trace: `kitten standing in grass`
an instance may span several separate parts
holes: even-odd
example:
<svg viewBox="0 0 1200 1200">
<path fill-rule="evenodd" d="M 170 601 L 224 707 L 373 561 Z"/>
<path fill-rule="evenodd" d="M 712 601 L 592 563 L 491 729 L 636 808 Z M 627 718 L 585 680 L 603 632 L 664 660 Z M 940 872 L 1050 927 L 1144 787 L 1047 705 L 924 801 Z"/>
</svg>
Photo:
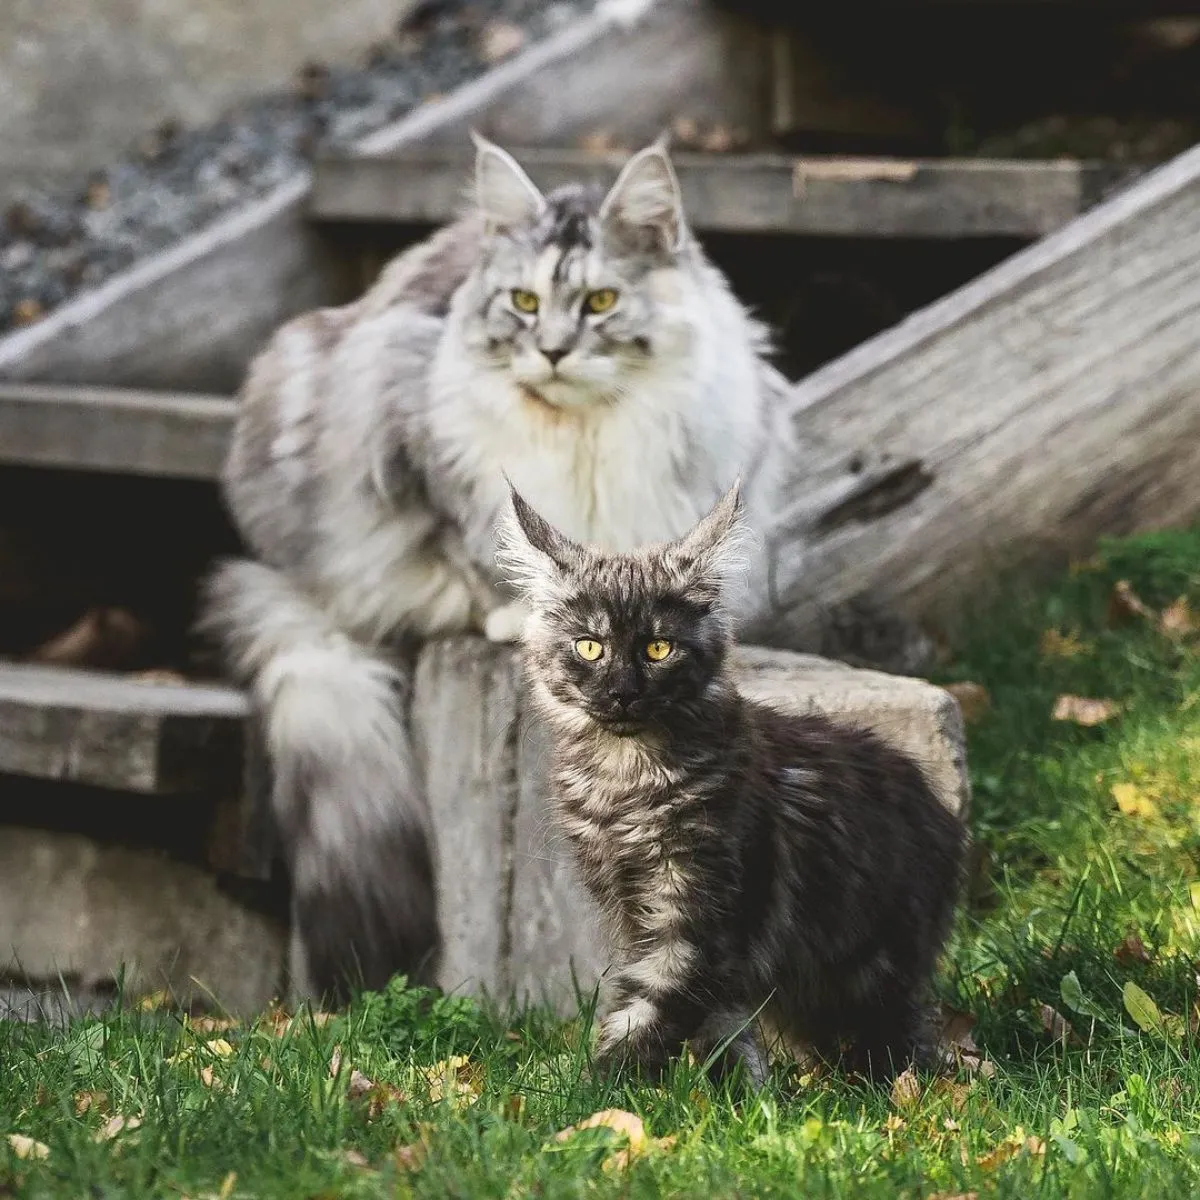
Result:
<svg viewBox="0 0 1200 1200">
<path fill-rule="evenodd" d="M 596 1052 L 601 1064 L 626 1059 L 656 1071 L 689 1040 L 700 1059 L 725 1045 L 718 1069 L 742 1062 L 755 1083 L 764 1079 L 768 1062 L 753 1019 L 760 1012 L 776 1029 L 832 1058 L 847 1039 L 849 1068 L 883 1076 L 930 1055 L 929 984 L 953 915 L 964 853 L 965 828 L 940 802 L 916 762 L 871 733 L 815 715 L 789 715 L 741 697 L 731 675 L 732 622 L 728 591 L 739 560 L 740 502 L 736 487 L 681 540 L 616 556 L 572 542 L 539 516 L 514 490 L 498 558 L 534 611 L 524 635 L 528 680 L 556 744 L 552 779 L 558 813 L 588 889 L 603 913 L 619 968 Z"/>
</svg>

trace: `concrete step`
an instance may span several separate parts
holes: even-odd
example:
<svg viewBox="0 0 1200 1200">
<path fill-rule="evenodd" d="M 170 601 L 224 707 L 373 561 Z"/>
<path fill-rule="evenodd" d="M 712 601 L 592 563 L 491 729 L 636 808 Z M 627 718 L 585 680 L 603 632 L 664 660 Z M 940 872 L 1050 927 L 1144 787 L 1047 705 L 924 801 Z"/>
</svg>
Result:
<svg viewBox="0 0 1200 1200">
<path fill-rule="evenodd" d="M 711 154 L 673 153 L 689 221 L 699 232 L 886 238 L 1040 237 L 1065 225 L 1133 172 L 1106 164 L 1069 161 L 794 157 L 766 154 Z M 442 224 L 462 212 L 472 170 L 472 156 L 462 147 L 427 146 L 379 154 L 348 152 L 323 156 L 316 162 L 309 214 L 325 222 Z M 577 150 L 510 148 L 543 190 L 578 180 L 611 183 L 627 154 L 591 154 Z"/>
</svg>

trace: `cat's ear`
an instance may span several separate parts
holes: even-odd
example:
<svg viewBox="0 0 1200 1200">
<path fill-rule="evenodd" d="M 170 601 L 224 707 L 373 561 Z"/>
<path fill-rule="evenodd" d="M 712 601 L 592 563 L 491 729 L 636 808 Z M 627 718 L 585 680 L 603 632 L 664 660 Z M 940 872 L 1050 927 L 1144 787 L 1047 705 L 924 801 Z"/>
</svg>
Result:
<svg viewBox="0 0 1200 1200">
<path fill-rule="evenodd" d="M 518 591 L 535 604 L 557 591 L 563 581 L 579 563 L 583 551 L 541 517 L 510 484 L 510 507 L 498 526 L 496 560 L 502 571 Z"/>
<path fill-rule="evenodd" d="M 476 151 L 475 186 L 477 206 L 490 233 L 533 222 L 545 208 L 546 200 L 525 172 L 509 153 L 472 130 L 471 135 Z"/>
<path fill-rule="evenodd" d="M 631 229 L 649 229 L 659 238 L 664 249 L 672 253 L 680 247 L 684 231 L 682 198 L 677 178 L 668 154 L 665 137 L 661 137 L 637 153 L 626 163 L 602 204 L 599 215 L 602 221 Z"/>
<path fill-rule="evenodd" d="M 697 582 L 707 582 L 723 591 L 745 570 L 750 533 L 745 521 L 739 479 L 722 497 L 713 509 L 685 535 L 669 548 L 670 556 L 679 570 Z"/>
</svg>

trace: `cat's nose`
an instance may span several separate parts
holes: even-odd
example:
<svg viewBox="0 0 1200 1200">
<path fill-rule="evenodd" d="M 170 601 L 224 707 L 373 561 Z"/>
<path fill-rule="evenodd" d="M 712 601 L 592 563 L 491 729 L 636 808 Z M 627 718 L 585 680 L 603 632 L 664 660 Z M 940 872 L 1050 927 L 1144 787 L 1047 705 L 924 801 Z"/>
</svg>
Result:
<svg viewBox="0 0 1200 1200">
<path fill-rule="evenodd" d="M 632 707 L 637 699 L 637 692 L 635 688 L 625 687 L 615 687 L 609 689 L 608 696 L 610 703 L 615 707 L 622 710 L 626 710 Z"/>
<path fill-rule="evenodd" d="M 569 353 L 569 347 L 564 346 L 550 349 L 543 348 L 541 352 L 553 368 Z"/>
</svg>

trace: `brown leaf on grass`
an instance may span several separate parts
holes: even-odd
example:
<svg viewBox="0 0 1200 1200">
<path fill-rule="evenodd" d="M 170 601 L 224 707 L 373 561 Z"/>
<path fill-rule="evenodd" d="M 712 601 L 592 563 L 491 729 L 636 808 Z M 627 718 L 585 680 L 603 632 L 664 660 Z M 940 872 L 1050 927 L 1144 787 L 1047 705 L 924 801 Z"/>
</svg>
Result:
<svg viewBox="0 0 1200 1200">
<path fill-rule="evenodd" d="M 1121 813 L 1127 816 L 1151 819 L 1157 816 L 1159 811 L 1155 800 L 1133 784 L 1128 782 L 1119 782 L 1111 786 L 1111 793 Z"/>
<path fill-rule="evenodd" d="M 238 1022 L 233 1018 L 212 1016 L 189 1017 L 184 1021 L 190 1029 L 200 1035 L 207 1035 L 224 1032 L 237 1027 Z"/>
<path fill-rule="evenodd" d="M 1156 621 L 1156 613 L 1139 598 L 1128 580 L 1120 580 L 1115 583 L 1110 597 L 1107 618 L 1109 626 L 1113 626 L 1134 617 Z"/>
<path fill-rule="evenodd" d="M 644 1148 L 648 1140 L 642 1119 L 635 1114 L 624 1110 L 614 1109 L 605 1109 L 597 1112 L 579 1122 L 567 1127 L 555 1134 L 554 1141 L 562 1143 L 580 1131 L 595 1128 L 607 1128 L 625 1136 L 631 1147 Z"/>
<path fill-rule="evenodd" d="M 643 1148 L 635 1150 L 632 1145 L 617 1151 L 606 1157 L 602 1164 L 602 1169 L 608 1172 L 623 1171 L 627 1170 L 635 1159 L 647 1150 L 666 1151 L 671 1149 L 675 1146 L 677 1139 L 676 1134 L 663 1137 L 650 1139 Z"/>
<path fill-rule="evenodd" d="M 943 1076 L 933 1081 L 932 1090 L 935 1095 L 948 1097 L 951 1109 L 956 1112 L 961 1112 L 965 1107 L 973 1085 L 969 1083 L 956 1082 Z"/>
<path fill-rule="evenodd" d="M 959 705 L 965 724 L 972 724 L 981 719 L 991 708 L 991 698 L 989 692 L 983 685 L 968 681 L 962 681 L 944 685 L 944 690 L 954 697 Z"/>
<path fill-rule="evenodd" d="M 990 1151 L 976 1159 L 978 1167 L 986 1171 L 991 1171 L 1023 1151 L 1033 1157 L 1045 1156 L 1046 1143 L 1042 1138 L 1027 1134 L 1019 1127 Z"/>
<path fill-rule="evenodd" d="M 456 1108 L 465 1108 L 477 1101 L 481 1093 L 477 1069 L 466 1055 L 455 1055 L 423 1070 L 429 1089 L 429 1100 L 434 1104 L 449 1098 Z"/>
<path fill-rule="evenodd" d="M 910 1067 L 895 1077 L 891 1089 L 891 1101 L 897 1108 L 904 1109 L 912 1108 L 919 1102 L 921 1095 L 921 1087 L 914 1070 Z"/>
<path fill-rule="evenodd" d="M 220 1082 L 216 1079 L 213 1066 L 209 1065 L 202 1068 L 199 1074 L 201 1081 L 205 1087 L 216 1090 L 221 1088 Z"/>
<path fill-rule="evenodd" d="M 224 1178 L 217 1194 L 218 1200 L 229 1200 L 233 1193 L 237 1178 L 236 1172 L 230 1170 Z"/>
<path fill-rule="evenodd" d="M 969 1192 L 957 1193 L 949 1193 L 945 1192 L 933 1193 L 928 1196 L 926 1200 L 978 1200 L 978 1193 L 974 1191 Z"/>
<path fill-rule="evenodd" d="M 1091 727 L 1109 720 L 1119 712 L 1119 706 L 1114 700 L 1081 697 L 1063 693 L 1056 700 L 1051 715 L 1052 720 L 1072 722 L 1079 725 Z"/>
<path fill-rule="evenodd" d="M 1042 636 L 1038 647 L 1043 657 L 1069 659 L 1081 656 L 1090 652 L 1091 647 L 1080 639 L 1074 632 L 1064 634 L 1056 629 L 1047 629 Z"/>
<path fill-rule="evenodd" d="M 1078 1041 L 1071 1024 L 1063 1015 L 1050 1005 L 1043 1003 L 1040 1007 L 1040 1016 L 1043 1030 L 1051 1035 L 1053 1041 L 1066 1043 L 1072 1041 Z"/>
<path fill-rule="evenodd" d="M 1128 966 L 1136 964 L 1147 964 L 1151 962 L 1151 956 L 1137 932 L 1132 930 L 1114 949 L 1113 953 L 1114 957 L 1121 965 Z"/>
<path fill-rule="evenodd" d="M 400 1089 L 389 1083 L 378 1083 L 357 1069 L 351 1068 L 347 1085 L 347 1098 L 352 1101 L 365 1101 L 366 1119 L 372 1121 L 378 1118 L 389 1104 L 403 1104 L 408 1097 Z M 330 1078 L 336 1078 L 342 1067 L 342 1048 L 338 1046 L 334 1048 L 329 1067 Z"/>
<path fill-rule="evenodd" d="M 482 31 L 479 43 L 479 57 L 485 64 L 495 64 L 513 55 L 524 45 L 526 38 L 525 32 L 519 26 L 503 21 L 492 21 Z"/>
<path fill-rule="evenodd" d="M 393 1160 L 397 1169 L 402 1172 L 416 1172 L 421 1169 L 428 1155 L 428 1145 L 422 1140 L 397 1147 L 393 1152 Z"/>
<path fill-rule="evenodd" d="M 109 1101 L 108 1092 L 101 1090 L 80 1091 L 74 1095 L 74 1110 L 77 1116 L 81 1116 L 93 1110 L 100 1114 L 107 1110 Z"/>
<path fill-rule="evenodd" d="M 1188 637 L 1200 631 L 1200 616 L 1192 612 L 1186 596 L 1181 596 L 1163 610 L 1159 619 L 1159 628 L 1162 633 L 1171 637 Z"/>
<path fill-rule="evenodd" d="M 156 1011 L 168 1006 L 171 1002 L 171 997 L 169 992 L 165 990 L 160 990 L 141 996 L 138 1002 L 139 1011 L 147 1012 Z"/>
<path fill-rule="evenodd" d="M 104 1124 L 93 1136 L 93 1140 L 97 1142 L 109 1141 L 136 1131 L 142 1123 L 139 1117 L 127 1117 L 120 1115 L 115 1115 L 107 1119 Z"/>
<path fill-rule="evenodd" d="M 370 1165 L 369 1161 L 364 1154 L 356 1149 L 351 1148 L 343 1151 L 342 1156 L 343 1162 L 347 1165 L 359 1169 L 369 1169 Z"/>
<path fill-rule="evenodd" d="M 7 1134 L 8 1144 L 18 1158 L 24 1160 L 43 1160 L 48 1158 L 50 1152 L 48 1146 L 26 1135 L 17 1133 Z"/>
</svg>

